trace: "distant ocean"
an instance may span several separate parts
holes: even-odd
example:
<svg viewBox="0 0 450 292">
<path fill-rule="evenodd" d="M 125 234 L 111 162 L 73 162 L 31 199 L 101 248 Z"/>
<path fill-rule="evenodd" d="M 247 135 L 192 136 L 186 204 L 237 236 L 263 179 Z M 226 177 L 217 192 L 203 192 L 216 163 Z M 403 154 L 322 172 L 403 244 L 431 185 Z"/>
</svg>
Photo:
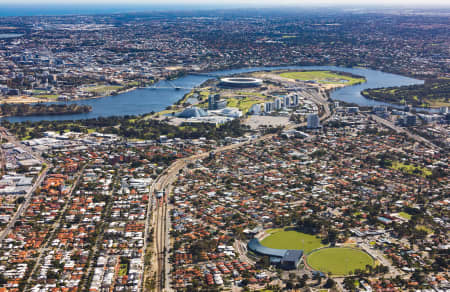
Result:
<svg viewBox="0 0 450 292">
<path fill-rule="evenodd" d="M 123 5 L 119 4 L 91 5 L 68 5 L 70 4 L 62 5 L 49 4 L 37 5 L 36 4 L 20 5 L 0 4 L 0 17 L 17 16 L 41 16 L 74 15 L 82 14 L 83 15 L 125 13 L 161 11 L 199 10 L 204 9 L 226 8 L 226 5 L 148 5 Z"/>
</svg>

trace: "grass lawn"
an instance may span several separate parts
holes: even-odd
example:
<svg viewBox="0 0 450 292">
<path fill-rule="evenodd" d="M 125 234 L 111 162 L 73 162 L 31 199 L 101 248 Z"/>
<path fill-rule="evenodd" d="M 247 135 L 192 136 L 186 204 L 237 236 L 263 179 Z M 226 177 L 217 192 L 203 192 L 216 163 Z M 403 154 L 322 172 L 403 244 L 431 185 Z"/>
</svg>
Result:
<svg viewBox="0 0 450 292">
<path fill-rule="evenodd" d="M 285 249 L 302 250 L 307 253 L 317 248 L 325 246 L 321 244 L 321 239 L 316 237 L 312 235 L 306 234 L 292 230 L 279 230 L 272 233 L 260 242 L 261 244 L 267 247 L 279 249 Z"/>
<path fill-rule="evenodd" d="M 207 101 L 210 94 L 210 91 L 206 90 L 202 91 L 199 92 L 198 100 L 205 101 Z"/>
<path fill-rule="evenodd" d="M 195 91 L 191 91 L 191 92 L 185 95 L 178 103 L 178 104 L 182 104 L 186 103 L 189 98 L 193 96 L 194 92 Z"/>
<path fill-rule="evenodd" d="M 139 86 L 140 83 L 138 81 L 134 81 L 132 82 L 128 82 L 127 85 L 130 86 Z"/>
<path fill-rule="evenodd" d="M 445 99 L 441 98 L 439 99 L 425 99 L 425 102 L 429 104 L 432 107 L 437 107 L 450 106 L 450 102 L 447 102 Z"/>
<path fill-rule="evenodd" d="M 238 95 L 249 96 L 253 96 L 262 98 L 266 98 L 267 97 L 263 94 L 258 92 L 237 92 Z"/>
<path fill-rule="evenodd" d="M 269 229 L 265 231 L 267 234 L 272 234 L 278 232 L 283 231 L 283 228 L 272 228 L 274 229 Z"/>
<path fill-rule="evenodd" d="M 104 85 L 99 85 L 101 86 L 89 87 L 82 89 L 87 92 L 92 92 L 98 94 L 104 94 L 110 92 L 115 91 L 122 88 L 122 86 Z"/>
<path fill-rule="evenodd" d="M 48 92 L 45 90 L 38 90 L 34 89 L 32 90 L 33 94 L 42 94 Z"/>
<path fill-rule="evenodd" d="M 252 105 L 260 103 L 262 103 L 262 101 L 261 100 L 247 97 L 243 98 L 228 98 L 227 101 L 227 105 L 228 107 L 232 107 L 240 109 L 244 114 L 248 112 Z"/>
<path fill-rule="evenodd" d="M 418 230 L 422 230 L 428 233 L 428 234 L 432 234 L 434 232 L 431 229 L 423 225 L 417 225 L 415 228 Z"/>
<path fill-rule="evenodd" d="M 120 264 L 120 268 L 118 274 L 121 277 L 126 275 L 127 273 L 127 264 Z"/>
<path fill-rule="evenodd" d="M 397 161 L 393 161 L 392 164 L 391 168 L 397 170 L 399 170 L 405 173 L 419 175 L 425 177 L 432 175 L 432 171 L 425 167 L 410 165 L 412 164 L 407 164 Z"/>
<path fill-rule="evenodd" d="M 407 220 L 410 220 L 412 216 L 412 215 L 409 214 L 405 212 L 399 212 L 398 215 L 403 218 Z"/>
<path fill-rule="evenodd" d="M 307 263 L 311 268 L 327 273 L 332 273 L 332 275 L 345 275 L 352 274 L 355 269 L 365 269 L 366 265 L 374 265 L 374 260 L 366 253 L 360 250 L 348 248 L 326 248 L 314 252 L 307 257 Z"/>
<path fill-rule="evenodd" d="M 57 99 L 58 97 L 58 95 L 51 95 L 53 94 L 48 95 L 42 94 L 44 95 L 38 95 L 34 96 L 37 98 L 50 99 Z"/>
<path fill-rule="evenodd" d="M 28 135 L 22 138 L 20 139 L 23 141 L 32 139 L 30 138 L 32 137 Z"/>
<path fill-rule="evenodd" d="M 348 76 L 343 75 L 334 73 L 329 71 L 300 71 L 298 72 L 289 72 L 281 73 L 280 76 L 285 78 L 301 80 L 313 80 L 325 84 L 341 84 L 352 85 L 365 82 L 364 78 L 355 78 Z"/>
</svg>

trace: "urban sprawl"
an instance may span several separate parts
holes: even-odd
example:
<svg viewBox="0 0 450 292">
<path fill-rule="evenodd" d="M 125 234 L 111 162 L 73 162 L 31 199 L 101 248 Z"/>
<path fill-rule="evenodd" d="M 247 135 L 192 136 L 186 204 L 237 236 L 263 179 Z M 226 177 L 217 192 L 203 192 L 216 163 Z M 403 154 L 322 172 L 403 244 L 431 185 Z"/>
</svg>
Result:
<svg viewBox="0 0 450 292">
<path fill-rule="evenodd" d="M 324 70 L 274 69 L 210 78 L 163 111 L 142 115 L 74 121 L 44 121 L 13 123 L 3 119 L 0 128 L 0 291 L 319 291 L 449 291 L 449 181 L 450 117 L 446 95 L 432 111 L 407 106 L 360 106 L 330 99 L 332 91 L 366 82 L 364 77 L 343 72 Z M 3 105 L 31 106 L 41 102 L 101 98 L 189 74 L 201 74 L 222 69 L 265 66 L 310 65 L 359 66 L 422 79 L 450 79 L 450 42 L 448 13 L 330 11 L 249 10 L 195 11 L 76 16 L 0 17 L 0 100 Z"/>
</svg>

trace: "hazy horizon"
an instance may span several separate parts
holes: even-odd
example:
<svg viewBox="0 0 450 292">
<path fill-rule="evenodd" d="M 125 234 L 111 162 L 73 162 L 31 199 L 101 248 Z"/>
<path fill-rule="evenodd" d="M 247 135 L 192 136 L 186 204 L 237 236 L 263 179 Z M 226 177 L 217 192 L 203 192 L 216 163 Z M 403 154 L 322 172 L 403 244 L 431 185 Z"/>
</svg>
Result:
<svg viewBox="0 0 450 292">
<path fill-rule="evenodd" d="M 96 0 L 92 1 L 86 0 L 74 0 L 62 3 L 56 0 L 47 0 L 43 1 L 35 0 L 16 1 L 15 3 L 11 3 L 10 0 L 0 0 L 0 4 L 10 6 L 33 5 L 56 5 L 63 6 L 94 5 L 96 6 L 111 5 L 124 7 L 129 6 L 140 6 L 144 7 L 181 5 L 186 7 L 204 5 L 210 7 L 218 6 L 223 7 L 284 7 L 288 6 L 293 7 L 310 7 L 327 5 L 328 6 L 344 6 L 367 7 L 396 7 L 400 6 L 417 7 L 426 7 L 445 6 L 450 7 L 450 2 L 443 0 L 432 0 L 424 2 L 423 0 L 370 0 L 363 3 L 358 0 L 317 0 L 313 3 L 305 0 L 281 0 L 277 1 L 269 0 L 230 0 L 232 1 L 222 0 L 214 1 L 213 3 L 209 0 L 166 0 L 162 5 L 160 1 L 154 1 L 132 0 L 127 2 L 126 4 L 118 0 Z"/>
<path fill-rule="evenodd" d="M 313 3 L 306 1 L 281 0 L 276 2 L 267 0 L 242 0 L 244 1 L 231 0 L 231 2 L 221 0 L 214 2 L 203 0 L 192 1 L 176 0 L 168 0 L 163 4 L 155 1 L 145 2 L 137 0 L 133 0 L 125 4 L 115 0 L 111 1 L 101 0 L 87 1 L 85 0 L 60 3 L 54 0 L 39 1 L 33 0 L 19 1 L 15 3 L 10 3 L 9 0 L 0 0 L 0 17 L 39 16 L 55 16 L 109 14 L 124 13 L 141 13 L 161 11 L 168 12 L 172 11 L 195 10 L 234 9 L 302 9 L 327 8 L 331 9 L 335 8 L 350 9 L 387 9 L 403 9 L 408 12 L 411 9 L 446 9 L 440 12 L 446 14 L 450 13 L 450 5 L 446 1 L 438 0 L 432 0 L 424 5 L 424 1 L 412 0 L 408 1 L 400 0 L 387 1 L 389 0 L 370 1 L 363 4 L 358 1 L 352 0 L 328 1 L 330 0 L 319 0 Z"/>
</svg>

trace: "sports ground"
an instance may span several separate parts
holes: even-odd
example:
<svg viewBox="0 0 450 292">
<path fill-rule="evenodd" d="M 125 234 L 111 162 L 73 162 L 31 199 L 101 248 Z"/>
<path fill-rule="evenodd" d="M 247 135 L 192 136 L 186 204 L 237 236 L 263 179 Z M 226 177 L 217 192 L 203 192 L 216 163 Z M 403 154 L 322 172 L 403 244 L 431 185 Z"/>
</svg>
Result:
<svg viewBox="0 0 450 292">
<path fill-rule="evenodd" d="M 281 249 L 302 250 L 306 253 L 323 246 L 321 243 L 321 239 L 315 236 L 299 232 L 293 230 L 281 229 L 275 229 L 273 230 L 269 230 L 270 235 L 263 239 L 261 242 L 262 245 L 270 248 Z"/>
<path fill-rule="evenodd" d="M 348 275 L 353 273 L 357 269 L 365 270 L 367 265 L 374 265 L 374 261 L 368 254 L 361 250 L 350 248 L 346 248 L 325 248 L 314 252 L 307 256 L 307 264 L 313 269 L 326 273 L 330 273 L 333 275 Z"/>
<path fill-rule="evenodd" d="M 281 73 L 280 76 L 282 77 L 299 80 L 313 80 L 325 84 L 341 84 L 352 85 L 365 82 L 366 81 L 362 78 L 351 77 L 347 75 L 343 75 L 339 74 L 329 71 L 301 71 L 297 72 L 289 72 Z"/>
</svg>

